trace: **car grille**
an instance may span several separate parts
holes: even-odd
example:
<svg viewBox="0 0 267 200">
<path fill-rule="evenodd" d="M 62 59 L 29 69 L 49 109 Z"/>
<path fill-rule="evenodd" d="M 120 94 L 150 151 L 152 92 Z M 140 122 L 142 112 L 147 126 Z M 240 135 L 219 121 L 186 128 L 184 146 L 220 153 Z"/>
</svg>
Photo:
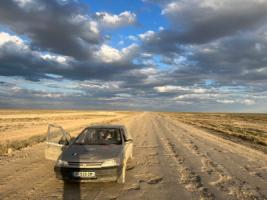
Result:
<svg viewBox="0 0 267 200">
<path fill-rule="evenodd" d="M 100 168 L 102 163 L 103 162 L 68 162 L 69 166 L 71 167 L 86 168 Z"/>
</svg>

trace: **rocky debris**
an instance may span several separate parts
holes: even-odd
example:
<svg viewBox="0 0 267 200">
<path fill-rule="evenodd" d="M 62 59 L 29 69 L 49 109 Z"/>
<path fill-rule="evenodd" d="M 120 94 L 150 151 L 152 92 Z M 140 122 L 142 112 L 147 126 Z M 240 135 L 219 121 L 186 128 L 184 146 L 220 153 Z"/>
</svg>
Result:
<svg viewBox="0 0 267 200">
<path fill-rule="evenodd" d="M 140 183 L 134 183 L 132 184 L 128 186 L 127 186 L 126 190 L 128 191 L 133 190 L 140 190 Z"/>
<path fill-rule="evenodd" d="M 146 183 L 151 184 L 156 184 L 162 181 L 163 179 L 163 178 L 158 176 L 156 177 L 152 177 L 147 180 Z"/>
</svg>

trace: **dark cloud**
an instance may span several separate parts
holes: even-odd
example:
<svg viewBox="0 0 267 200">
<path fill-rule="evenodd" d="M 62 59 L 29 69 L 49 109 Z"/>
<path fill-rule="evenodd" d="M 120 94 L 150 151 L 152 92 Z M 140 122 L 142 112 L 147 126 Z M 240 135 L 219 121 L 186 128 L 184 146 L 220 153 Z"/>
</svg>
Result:
<svg viewBox="0 0 267 200">
<path fill-rule="evenodd" d="M 45 76 L 45 73 L 48 73 L 49 69 L 53 68 L 53 63 L 46 62 L 46 61 L 41 59 L 41 58 L 34 55 L 29 51 L 20 49 L 19 47 L 12 43 L 7 43 L 0 47 L 0 74 L 3 76 L 21 76 L 31 80 L 37 80 L 40 78 Z"/>
<path fill-rule="evenodd" d="M 99 28 L 98 21 L 89 17 L 87 5 L 75 0 L 64 1 L 56 0 L 41 0 L 33 1 L 5 0 L 0 2 L 0 23 L 20 35 L 27 36 L 26 40 L 19 44 L 13 41 L 8 42 L 4 42 L 0 49 L 0 75 L 9 76 L 21 76 L 34 81 L 47 77 L 46 73 L 59 75 L 67 79 L 80 80 L 89 80 L 96 79 L 105 80 L 116 79 L 129 70 L 142 68 L 143 66 L 131 63 L 136 53 L 135 46 L 130 46 L 123 53 L 106 45 L 104 45 Z M 119 15 L 119 22 L 116 21 L 116 27 L 120 23 L 135 23 L 135 14 L 130 12 L 124 12 Z M 56 57 L 60 56 L 68 59 L 68 62 L 64 63 L 59 62 L 55 59 L 44 59 L 41 54 L 48 54 L 48 58 L 52 56 Z M 108 14 L 108 17 L 116 19 L 116 15 Z M 14 37 L 8 34 L 6 37 Z M 22 39 L 17 37 L 18 41 Z"/>
<path fill-rule="evenodd" d="M 178 39 L 177 37 L 177 33 L 173 31 L 169 30 L 164 30 L 155 33 L 148 38 L 147 40 L 144 40 L 143 50 L 150 53 L 154 53 L 159 54 L 171 56 L 175 53 L 175 54 L 180 53 L 180 44 L 177 43 Z"/>
<path fill-rule="evenodd" d="M 142 48 L 146 53 L 156 54 L 161 57 L 161 62 L 168 65 L 172 66 L 172 72 L 163 76 L 169 77 L 169 82 L 173 81 L 173 84 L 185 85 L 196 84 L 200 84 L 208 80 L 213 80 L 220 85 L 237 85 L 239 84 L 248 86 L 254 82 L 263 83 L 267 80 L 266 68 L 267 64 L 266 55 L 267 46 L 266 33 L 267 1 L 247 1 L 240 0 L 232 1 L 228 0 L 220 1 L 211 0 L 199 1 L 194 0 L 184 1 L 163 1 L 158 0 L 149 2 L 158 3 L 162 8 L 162 14 L 166 16 L 171 20 L 171 26 L 152 34 L 147 34 L 147 38 L 141 38 L 142 42 Z"/>
<path fill-rule="evenodd" d="M 116 61 L 109 63 L 104 62 L 96 59 L 92 59 L 87 61 L 71 60 L 66 63 L 61 63 L 54 60 L 47 60 L 43 58 L 38 54 L 30 49 L 22 49 L 13 43 L 7 43 L 0 47 L 0 75 L 5 76 L 21 76 L 33 81 L 37 81 L 42 78 L 51 78 L 46 74 L 52 74 L 59 75 L 67 79 L 78 80 L 91 80 L 95 79 L 104 80 L 124 80 L 123 75 L 129 71 L 135 69 L 140 69 L 144 67 L 143 65 L 132 64 L 131 62 L 126 60 Z"/>
<path fill-rule="evenodd" d="M 249 31 L 262 25 L 265 24 L 267 17 L 267 1 L 263 1 L 237 0 L 233 1 L 229 0 L 218 1 L 214 0 L 207 0 L 201 1 L 193 0 L 183 1 L 177 0 L 169 1 L 161 0 L 153 1 L 150 2 L 158 3 L 162 8 L 162 14 L 170 19 L 171 23 L 169 30 L 160 32 L 157 36 L 162 42 L 164 44 L 165 39 L 169 37 L 169 42 L 182 43 L 199 44 L 206 43 L 210 41 L 237 33 L 241 31 Z"/>
<path fill-rule="evenodd" d="M 54 108 L 135 109 L 147 109 L 192 111 L 223 110 L 238 111 L 247 106 L 254 110 L 259 110 L 256 105 L 266 105 L 267 92 L 267 61 L 266 57 L 267 47 L 266 31 L 267 1 L 229 0 L 218 1 L 212 0 L 199 1 L 195 0 L 181 1 L 173 1 L 151 0 L 162 7 L 162 15 L 167 17 L 171 22 L 169 27 L 161 28 L 157 31 L 148 31 L 138 36 L 141 41 L 140 46 L 135 44 L 120 50 L 113 48 L 105 43 L 101 33 L 101 27 L 107 29 L 136 23 L 136 15 L 130 11 L 115 15 L 104 10 L 93 16 L 88 13 L 88 7 L 78 1 L 44 0 L 21 1 L 17 0 L 2 0 L 0 4 L 0 23 L 14 33 L 0 34 L 0 75 L 6 78 L 0 81 L 0 107 L 18 107 Z M 12 83 L 9 78 L 16 76 L 21 82 L 26 84 Z M 32 90 L 24 86 L 30 84 L 35 84 Z M 114 24 L 108 24 L 109 20 L 113 20 Z"/>
<path fill-rule="evenodd" d="M 192 44 L 197 45 L 205 44 L 225 37 L 231 37 L 234 35 L 246 32 L 251 32 L 266 25 L 267 13 L 267 1 L 234 0 L 236 1 L 225 0 L 221 1 L 211 0 L 198 1 L 194 0 L 182 1 L 177 0 L 171 1 L 153 0 L 149 2 L 158 3 L 162 8 L 162 14 L 170 19 L 171 25 L 165 29 L 157 32 L 147 40 L 143 41 L 143 49 L 148 52 L 171 56 L 175 53 L 180 53 L 183 46 L 192 45 Z"/>
<path fill-rule="evenodd" d="M 68 0 L 64 5 L 57 0 L 39 0 L 22 3 L 23 1 L 2 0 L 0 3 L 0 24 L 5 25 L 18 34 L 27 36 L 31 40 L 31 44 L 37 49 L 45 50 L 74 57 L 80 59 L 89 58 L 93 49 L 95 48 L 95 45 L 100 43 L 101 37 L 97 29 L 97 25 L 87 17 L 87 6 L 76 1 Z"/>
<path fill-rule="evenodd" d="M 266 81 L 267 77 L 267 61 L 266 57 L 267 47 L 267 41 L 259 35 L 251 34 L 241 34 L 234 37 L 224 39 L 218 42 L 212 43 L 207 44 L 196 47 L 191 56 L 188 56 L 188 59 L 195 61 L 196 65 L 199 70 L 200 74 L 207 74 L 212 77 L 221 82 L 240 83 L 244 84 L 249 81 Z"/>
</svg>

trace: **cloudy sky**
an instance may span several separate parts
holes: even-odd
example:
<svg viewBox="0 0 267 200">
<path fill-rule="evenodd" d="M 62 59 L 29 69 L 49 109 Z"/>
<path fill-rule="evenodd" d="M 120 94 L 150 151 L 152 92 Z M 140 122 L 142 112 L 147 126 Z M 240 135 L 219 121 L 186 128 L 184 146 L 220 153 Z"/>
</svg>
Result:
<svg viewBox="0 0 267 200">
<path fill-rule="evenodd" d="M 0 0 L 0 108 L 107 109 L 185 111 L 263 112 L 267 112 L 267 0 L 89 0 Z"/>
</svg>

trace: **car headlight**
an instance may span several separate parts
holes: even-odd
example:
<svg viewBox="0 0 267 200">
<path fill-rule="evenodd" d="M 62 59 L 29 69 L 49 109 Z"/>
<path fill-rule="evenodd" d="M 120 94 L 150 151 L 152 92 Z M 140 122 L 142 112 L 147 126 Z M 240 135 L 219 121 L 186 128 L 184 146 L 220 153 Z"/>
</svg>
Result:
<svg viewBox="0 0 267 200">
<path fill-rule="evenodd" d="M 104 167 L 109 167 L 118 166 L 119 164 L 119 160 L 115 159 L 108 159 L 110 160 L 105 160 L 102 164 L 101 166 Z"/>
<path fill-rule="evenodd" d="M 59 160 L 61 159 L 58 160 L 56 165 L 59 167 L 64 167 L 68 166 L 68 162 L 67 161 Z"/>
</svg>

